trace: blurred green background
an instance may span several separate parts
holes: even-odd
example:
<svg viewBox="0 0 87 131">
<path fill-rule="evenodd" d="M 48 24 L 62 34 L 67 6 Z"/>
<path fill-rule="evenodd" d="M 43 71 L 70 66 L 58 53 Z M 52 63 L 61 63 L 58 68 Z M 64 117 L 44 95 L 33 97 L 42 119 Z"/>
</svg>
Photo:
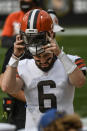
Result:
<svg viewBox="0 0 87 131">
<path fill-rule="evenodd" d="M 72 36 L 63 36 L 57 37 L 57 40 L 59 40 L 59 44 L 60 46 L 64 46 L 64 51 L 69 54 L 75 55 L 79 55 L 80 57 L 84 58 L 86 64 L 87 66 L 87 36 L 83 35 L 85 36 L 78 35 L 74 36 L 74 35 Z M 76 88 L 75 94 L 74 105 L 75 112 L 76 112 L 82 117 L 87 117 L 87 79 L 85 85 L 81 88 Z"/>
<path fill-rule="evenodd" d="M 60 46 L 60 47 L 64 46 L 64 51 L 69 54 L 76 55 L 78 55 L 85 59 L 86 65 L 87 63 L 87 35 L 85 36 L 86 35 L 82 36 L 80 35 L 66 36 L 60 35 L 56 37 L 58 42 Z M 82 117 L 87 117 L 87 80 L 86 83 L 83 87 L 78 89 L 77 87 L 75 93 L 74 106 L 75 112 L 76 112 Z M 5 96 L 7 95 L 0 90 L 0 122 L 4 122 L 6 120 L 2 118 L 3 113 L 2 104 L 2 100 L 4 96 Z M 1 71 L 1 70 L 5 54 L 5 53 L 7 49 L 5 49 L 0 46 L 0 73 Z"/>
</svg>

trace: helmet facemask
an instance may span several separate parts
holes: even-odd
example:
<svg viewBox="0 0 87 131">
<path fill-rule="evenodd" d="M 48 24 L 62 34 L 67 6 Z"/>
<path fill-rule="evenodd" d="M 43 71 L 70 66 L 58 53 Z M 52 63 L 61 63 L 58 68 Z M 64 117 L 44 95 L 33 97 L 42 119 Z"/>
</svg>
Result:
<svg viewBox="0 0 87 131">
<path fill-rule="evenodd" d="M 47 44 L 48 43 L 49 43 L 48 39 L 47 38 L 47 32 L 43 31 L 45 32 L 38 32 L 37 29 L 31 29 L 33 30 L 29 29 L 25 29 L 27 30 L 24 32 L 21 31 L 20 33 L 21 33 L 22 40 L 24 41 L 23 45 L 24 44 L 26 49 L 29 50 L 32 55 L 38 55 L 44 52 L 44 49 L 41 47 Z"/>
</svg>

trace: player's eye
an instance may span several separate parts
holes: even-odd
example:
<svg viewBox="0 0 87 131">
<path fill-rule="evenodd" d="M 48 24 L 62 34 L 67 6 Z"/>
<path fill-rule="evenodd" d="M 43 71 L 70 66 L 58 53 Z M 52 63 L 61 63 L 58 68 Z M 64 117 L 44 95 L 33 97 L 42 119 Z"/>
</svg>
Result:
<svg viewBox="0 0 87 131">
<path fill-rule="evenodd" d="M 48 61 L 52 59 L 52 57 L 50 57 L 46 60 Z"/>
<path fill-rule="evenodd" d="M 37 60 L 35 61 L 39 63 L 40 61 L 41 60 Z"/>
</svg>

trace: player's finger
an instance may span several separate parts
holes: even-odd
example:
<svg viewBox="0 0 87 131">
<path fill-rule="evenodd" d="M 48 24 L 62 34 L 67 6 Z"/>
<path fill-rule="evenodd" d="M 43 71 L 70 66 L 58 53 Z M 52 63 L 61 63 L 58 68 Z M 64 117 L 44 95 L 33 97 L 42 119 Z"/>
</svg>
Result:
<svg viewBox="0 0 87 131">
<path fill-rule="evenodd" d="M 49 43 L 41 48 L 43 48 L 44 49 L 52 47 L 51 46 L 51 44 Z"/>
<path fill-rule="evenodd" d="M 23 46 L 25 45 L 21 43 L 23 43 L 23 40 L 19 40 L 21 41 L 17 41 L 14 43 L 14 47 L 16 45 L 23 45 Z"/>
<path fill-rule="evenodd" d="M 52 37 L 47 36 L 47 38 L 50 43 L 54 43 L 54 39 L 50 38 Z"/>
<path fill-rule="evenodd" d="M 17 35 L 16 38 L 17 45 L 18 44 L 22 44 L 23 42 L 22 38 L 21 40 L 21 35 Z"/>
<path fill-rule="evenodd" d="M 18 41 L 20 37 L 20 35 L 17 35 L 16 37 L 16 41 Z"/>
<path fill-rule="evenodd" d="M 16 48 L 24 49 L 26 47 L 22 45 L 15 45 L 15 49 Z"/>
<path fill-rule="evenodd" d="M 46 48 L 45 51 L 53 51 L 57 48 L 55 47 L 49 47 L 51 48 Z"/>
<path fill-rule="evenodd" d="M 17 40 L 21 40 L 21 35 L 20 34 L 16 36 L 16 40 L 19 41 Z"/>
<path fill-rule="evenodd" d="M 20 43 L 22 46 L 23 40 L 19 40 L 21 41 L 17 41 L 18 46 Z"/>
</svg>

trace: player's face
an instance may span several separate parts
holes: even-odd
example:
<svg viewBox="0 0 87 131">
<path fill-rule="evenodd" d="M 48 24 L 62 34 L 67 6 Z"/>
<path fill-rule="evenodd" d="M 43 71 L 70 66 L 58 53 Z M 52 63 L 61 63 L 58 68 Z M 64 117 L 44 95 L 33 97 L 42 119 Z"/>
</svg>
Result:
<svg viewBox="0 0 87 131">
<path fill-rule="evenodd" d="M 33 56 L 35 61 L 38 66 L 42 68 L 46 68 L 49 67 L 49 66 L 52 61 L 53 57 L 53 53 L 43 53 L 37 56 Z"/>
</svg>

